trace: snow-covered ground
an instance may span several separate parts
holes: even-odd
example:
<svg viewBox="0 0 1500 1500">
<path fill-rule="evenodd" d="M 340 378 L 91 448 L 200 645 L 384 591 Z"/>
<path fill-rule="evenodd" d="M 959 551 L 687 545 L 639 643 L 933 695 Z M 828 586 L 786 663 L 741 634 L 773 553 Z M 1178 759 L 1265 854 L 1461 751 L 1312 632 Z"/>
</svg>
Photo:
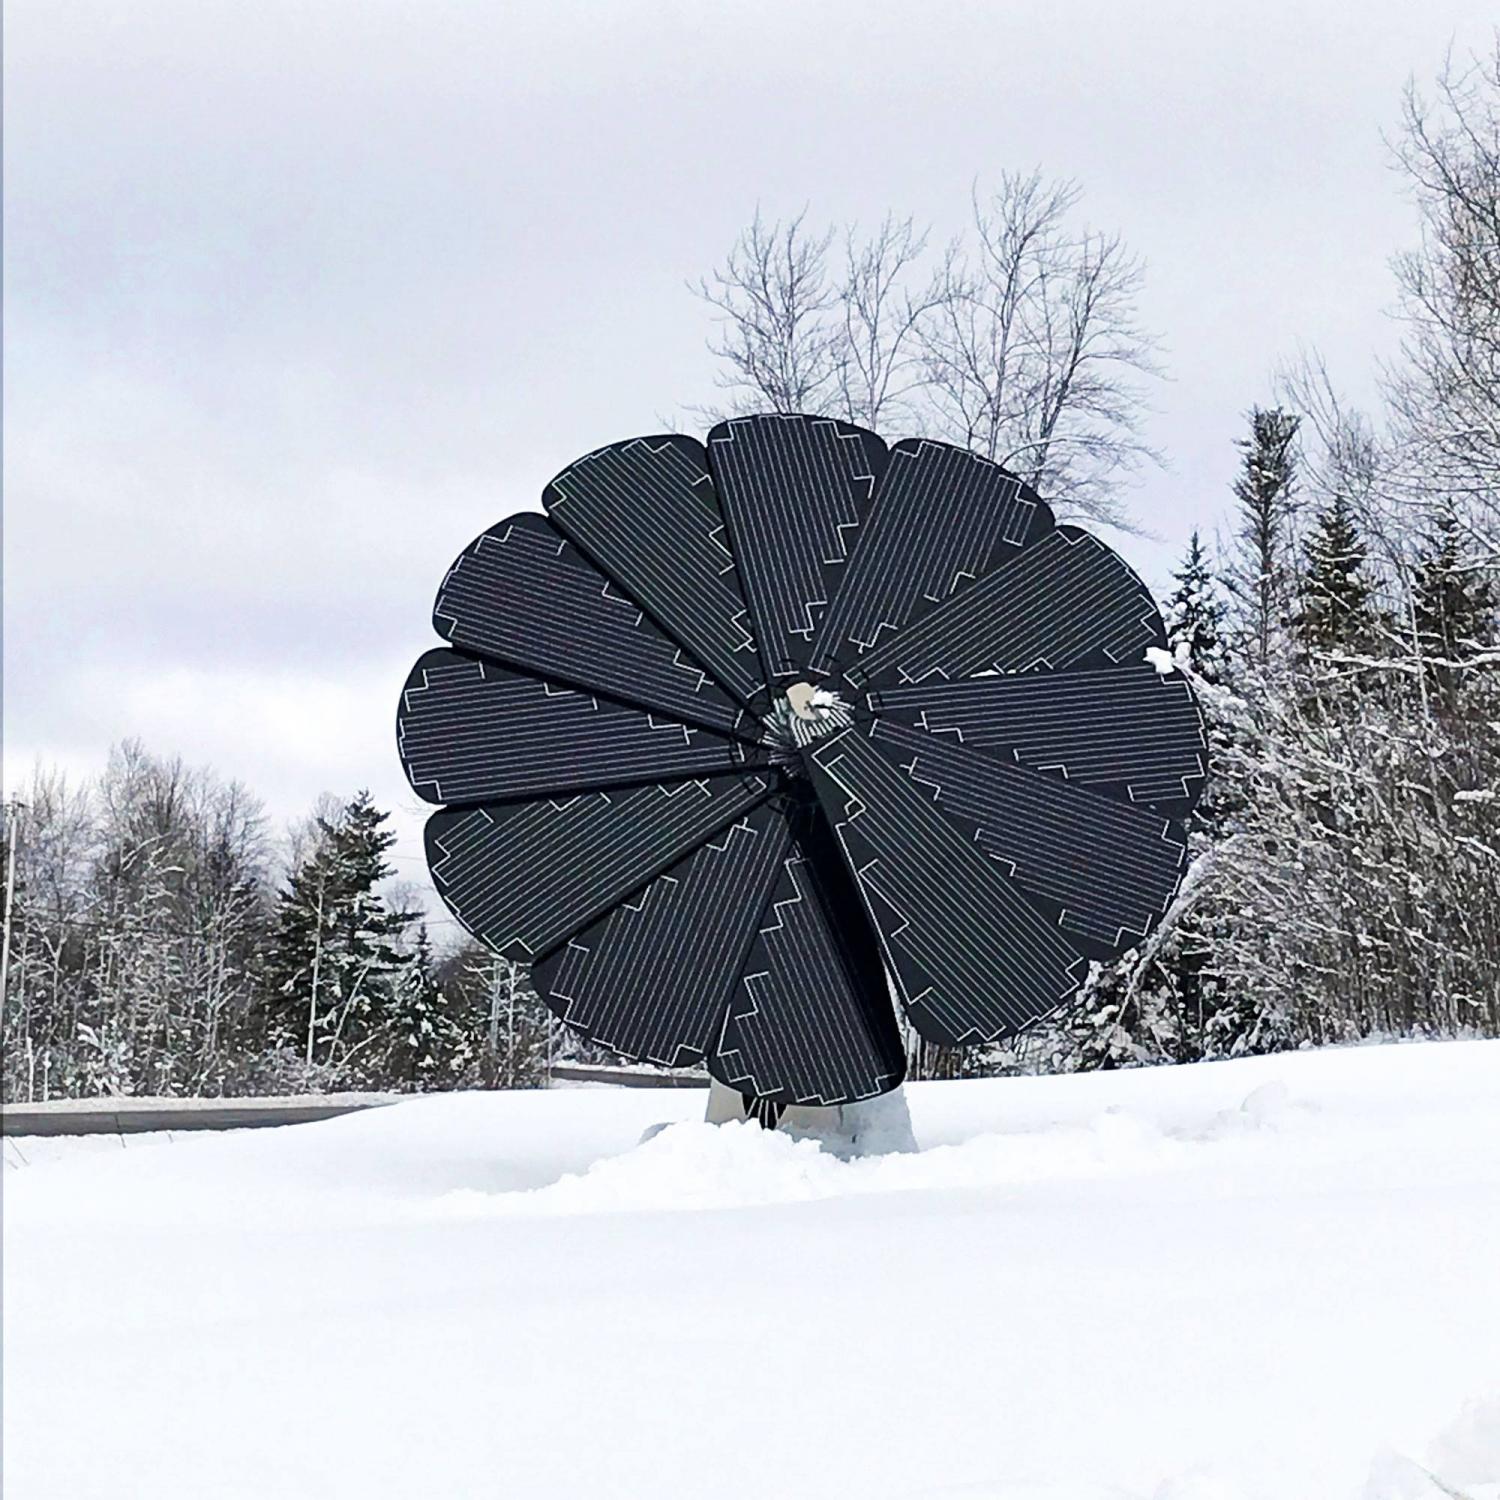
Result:
<svg viewBox="0 0 1500 1500">
<path fill-rule="evenodd" d="M 319 1124 L 62 1150 L 20 1141 L 4 1184 L 4 1494 L 7 1500 L 282 1500 L 756 1496 L 923 1500 L 1423 1500 L 1449 1494 L 1500 1497 L 1500 1042 L 1354 1049 L 1113 1075 L 921 1085 L 908 1090 L 922 1152 L 846 1163 L 781 1134 L 701 1124 L 702 1092 L 607 1089 L 436 1097 Z M 645 1126 L 681 1121 L 639 1146 Z"/>
</svg>

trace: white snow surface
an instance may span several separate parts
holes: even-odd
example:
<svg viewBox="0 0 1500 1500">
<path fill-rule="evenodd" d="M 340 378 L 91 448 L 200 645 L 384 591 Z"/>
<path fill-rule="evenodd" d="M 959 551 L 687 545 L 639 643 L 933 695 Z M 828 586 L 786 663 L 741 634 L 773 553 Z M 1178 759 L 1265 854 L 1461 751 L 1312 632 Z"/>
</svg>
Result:
<svg viewBox="0 0 1500 1500">
<path fill-rule="evenodd" d="M 431 1097 L 315 1125 L 115 1142 L 115 1149 L 8 1151 L 4 1185 L 4 1494 L 7 1500 L 250 1500 L 751 1495 L 919 1500 L 1500 1500 L 1500 1042 L 1377 1046 L 1116 1074 L 912 1085 L 907 1092 L 921 1152 L 849 1161 L 753 1125 L 704 1126 L 702 1091 L 611 1089 Z"/>
</svg>

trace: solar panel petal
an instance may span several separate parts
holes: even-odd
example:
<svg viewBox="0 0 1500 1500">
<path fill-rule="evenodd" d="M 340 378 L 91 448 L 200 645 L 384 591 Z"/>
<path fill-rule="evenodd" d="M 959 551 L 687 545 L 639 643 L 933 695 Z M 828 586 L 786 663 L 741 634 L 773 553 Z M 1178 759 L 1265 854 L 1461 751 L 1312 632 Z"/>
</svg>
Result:
<svg viewBox="0 0 1500 1500">
<path fill-rule="evenodd" d="M 933 441 L 908 439 L 891 446 L 888 462 L 878 481 L 868 517 L 853 538 L 844 579 L 820 623 L 808 664 L 815 675 L 832 675 L 993 570 L 1053 528 L 1051 511 L 1028 487 L 998 464 L 962 449 Z"/>
<path fill-rule="evenodd" d="M 814 747 L 808 754 L 813 785 L 857 882 L 899 995 L 914 1025 L 926 1039 L 949 1045 L 974 1044 L 1016 1033 L 1057 1008 L 1077 991 L 1088 965 L 1079 948 L 1031 904 L 957 820 L 946 814 L 930 793 L 873 745 L 863 727 L 855 726 Z"/>
<path fill-rule="evenodd" d="M 1005 870 L 1020 891 L 1058 908 L 1057 924 L 1092 957 L 1105 958 L 1143 937 L 1164 913 L 1178 887 L 1187 860 L 1184 825 L 1147 808 L 1123 805 L 1094 791 L 938 736 L 878 718 L 865 730 L 869 740 L 936 807 L 957 819 L 981 850 Z"/>
<path fill-rule="evenodd" d="M 718 774 L 767 763 L 765 753 L 728 736 L 451 651 L 434 649 L 419 659 L 408 678 L 398 713 L 398 749 L 410 783 L 425 801 L 451 804 L 515 798 Z"/>
<path fill-rule="evenodd" d="M 1061 526 L 860 659 L 845 674 L 859 688 L 973 676 L 986 671 L 1060 670 L 1077 665 L 1105 665 L 1141 658 L 1144 648 L 1166 644 L 1159 612 L 1148 590 L 1120 558 L 1096 538 L 1073 526 Z"/>
<path fill-rule="evenodd" d="M 868 708 L 879 716 L 918 727 L 934 735 L 1042 770 L 1130 803 L 1149 805 L 1180 816 L 1188 813 L 1201 795 L 1207 772 L 1208 749 L 1203 718 L 1187 682 L 1180 674 L 1161 674 L 1147 662 L 1100 669 L 996 675 L 957 681 L 935 680 L 880 688 L 868 697 Z"/>
<path fill-rule="evenodd" d="M 677 718 L 752 740 L 760 737 L 760 721 L 723 690 L 691 655 L 661 632 L 639 606 L 591 565 L 544 515 L 523 512 L 493 526 L 466 548 L 446 575 L 434 606 L 434 628 L 456 647 L 544 677 L 668 713 Z"/>
<path fill-rule="evenodd" d="M 425 836 L 428 862 L 437 889 L 461 924 L 503 957 L 528 964 L 623 899 L 733 821 L 745 815 L 773 790 L 766 775 L 746 774 L 613 791 L 590 792 L 515 803 L 491 803 L 439 811 L 428 820 Z"/>
<path fill-rule="evenodd" d="M 791 830 L 775 802 L 765 802 L 720 830 L 597 920 L 576 932 L 533 966 L 532 979 L 538 993 L 557 1015 L 589 1041 L 640 1061 L 679 1067 L 700 1063 L 719 1035 L 743 961 L 791 843 Z"/>
<path fill-rule="evenodd" d="M 715 1078 L 748 1097 L 789 1105 L 837 1106 L 882 1094 L 899 1084 L 905 1072 L 905 1052 L 884 970 L 861 915 L 858 896 L 824 820 L 806 805 L 796 812 L 798 834 L 781 864 L 770 898 L 758 917 L 754 939 L 735 984 L 723 1026 L 707 1065 Z"/>
<path fill-rule="evenodd" d="M 750 703 L 766 686 L 752 625 L 701 443 L 677 434 L 632 439 L 596 450 L 563 470 L 544 490 L 543 503 L 553 521 L 570 540 L 741 703 Z"/>
<path fill-rule="evenodd" d="M 885 445 L 872 433 L 835 419 L 794 415 L 761 415 L 734 419 L 715 427 L 708 437 L 708 456 L 756 630 L 767 682 L 777 684 L 805 676 L 813 654 L 814 636 L 829 604 L 843 586 L 849 554 L 869 509 L 873 488 L 886 463 Z"/>
</svg>

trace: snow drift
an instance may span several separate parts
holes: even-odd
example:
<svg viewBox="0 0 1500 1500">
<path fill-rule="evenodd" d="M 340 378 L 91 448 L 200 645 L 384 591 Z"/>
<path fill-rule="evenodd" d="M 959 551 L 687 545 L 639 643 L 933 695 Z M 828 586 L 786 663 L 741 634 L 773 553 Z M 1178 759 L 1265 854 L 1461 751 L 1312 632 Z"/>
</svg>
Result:
<svg viewBox="0 0 1500 1500">
<path fill-rule="evenodd" d="M 730 1487 L 800 1496 L 961 1497 L 965 1500 L 1421 1500 L 1500 1498 L 1500 1042 L 1388 1046 L 1106 1075 L 919 1085 L 908 1090 L 921 1152 L 845 1161 L 781 1133 L 701 1124 L 702 1093 L 614 1089 L 432 1097 L 338 1121 L 35 1157 L 21 1141 L 5 1175 L 5 1492 L 9 1500 L 154 1497 L 693 1496 Z"/>
</svg>

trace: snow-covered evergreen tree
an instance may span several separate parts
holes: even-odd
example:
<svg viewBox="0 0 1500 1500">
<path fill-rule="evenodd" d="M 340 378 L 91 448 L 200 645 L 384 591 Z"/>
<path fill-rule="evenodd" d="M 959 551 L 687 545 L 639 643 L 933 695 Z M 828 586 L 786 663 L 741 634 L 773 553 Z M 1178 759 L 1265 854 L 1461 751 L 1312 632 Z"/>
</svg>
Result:
<svg viewBox="0 0 1500 1500">
<path fill-rule="evenodd" d="M 1184 654 L 1194 673 L 1214 684 L 1222 680 L 1226 664 L 1226 606 L 1198 531 L 1194 530 L 1182 562 L 1174 574 L 1175 586 L 1166 603 L 1164 611 L 1168 644 L 1174 655 Z"/>
<path fill-rule="evenodd" d="M 1242 453 L 1241 471 L 1233 487 L 1236 506 L 1235 549 L 1225 581 L 1234 604 L 1234 630 L 1241 655 L 1257 671 L 1266 672 L 1275 660 L 1287 610 L 1292 558 L 1288 554 L 1297 475 L 1296 441 L 1300 423 L 1297 416 L 1280 408 L 1253 408 L 1250 417 L 1250 434 L 1238 444 Z"/>
<path fill-rule="evenodd" d="M 1098 1071 L 1183 1061 L 1183 1026 L 1146 944 L 1128 951 L 1114 962 L 1094 966 L 1076 1004 L 1056 1029 L 1068 1043 L 1053 1063 L 1053 1070 Z"/>
<path fill-rule="evenodd" d="M 1342 494 L 1338 494 L 1318 513 L 1305 545 L 1304 567 L 1298 582 L 1298 605 L 1294 627 L 1299 645 L 1316 659 L 1365 651 L 1371 647 L 1376 622 L 1372 599 L 1372 585 L 1368 575 L 1368 550 L 1350 505 Z"/>
<path fill-rule="evenodd" d="M 396 836 L 386 825 L 389 815 L 376 807 L 367 791 L 360 791 L 334 819 L 318 818 L 315 846 L 293 872 L 277 904 L 267 968 L 268 985 L 277 999 L 283 1037 L 302 1049 L 307 1064 L 336 1062 L 340 1047 L 347 1052 L 366 1034 L 371 1016 L 388 1014 L 396 981 L 408 963 L 400 939 L 412 916 L 392 909 L 376 890 L 393 872 L 385 857 Z"/>
<path fill-rule="evenodd" d="M 1424 539 L 1412 573 L 1410 629 L 1414 636 L 1415 655 L 1438 706 L 1450 715 L 1458 710 L 1466 688 L 1474 682 L 1478 665 L 1495 644 L 1500 600 L 1490 569 L 1474 547 L 1452 504 L 1439 509 Z"/>
<path fill-rule="evenodd" d="M 454 1055 L 457 1040 L 442 986 L 437 978 L 427 925 L 419 921 L 411 951 L 390 988 L 389 1006 L 381 1020 L 389 1038 L 382 1075 L 389 1080 L 419 1087 L 437 1080 Z"/>
</svg>

